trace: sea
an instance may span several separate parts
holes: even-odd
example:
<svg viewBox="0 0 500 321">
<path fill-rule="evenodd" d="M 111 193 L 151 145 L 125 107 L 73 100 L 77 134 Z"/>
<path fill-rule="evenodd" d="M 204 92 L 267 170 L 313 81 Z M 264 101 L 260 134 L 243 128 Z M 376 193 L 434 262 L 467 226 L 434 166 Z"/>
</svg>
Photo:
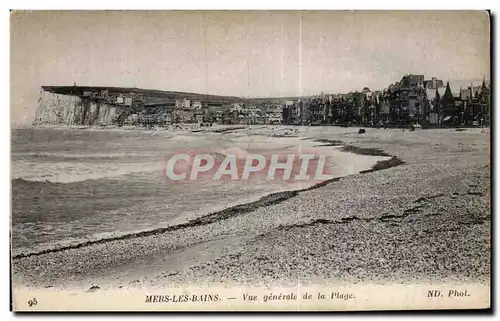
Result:
<svg viewBox="0 0 500 321">
<path fill-rule="evenodd" d="M 329 154 L 329 163 L 335 177 L 350 175 L 369 168 L 384 157 L 365 156 L 342 152 L 336 146 L 325 146 L 303 137 L 271 137 L 269 128 L 261 127 L 261 131 L 238 130 L 219 133 L 210 132 L 170 131 L 112 129 L 44 128 L 13 129 L 11 136 L 11 246 L 13 255 L 32 253 L 71 245 L 180 224 L 201 216 L 229 207 L 254 201 L 273 192 L 307 188 L 318 182 L 314 180 L 291 184 L 278 180 L 270 182 L 266 180 L 236 181 L 212 180 L 171 182 L 165 179 L 165 161 L 172 155 L 178 152 L 244 150 L 251 153 L 268 152 L 286 153 L 306 148 L 314 148 Z"/>
</svg>

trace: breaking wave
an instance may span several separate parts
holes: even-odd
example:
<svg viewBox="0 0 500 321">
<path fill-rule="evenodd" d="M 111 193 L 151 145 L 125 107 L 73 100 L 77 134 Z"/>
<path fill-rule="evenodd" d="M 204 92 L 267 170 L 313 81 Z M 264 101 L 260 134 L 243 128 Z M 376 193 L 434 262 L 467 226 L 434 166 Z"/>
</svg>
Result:
<svg viewBox="0 0 500 321">
<path fill-rule="evenodd" d="M 11 179 L 22 179 L 26 181 L 47 181 L 55 183 L 68 183 L 89 180 L 93 180 L 111 178 L 116 178 L 130 174 L 159 171 L 161 174 L 162 166 L 162 162 L 136 163 L 115 163 L 111 162 L 105 163 L 85 163 L 63 162 L 45 163 L 29 161 L 20 161 L 12 164 Z"/>
</svg>

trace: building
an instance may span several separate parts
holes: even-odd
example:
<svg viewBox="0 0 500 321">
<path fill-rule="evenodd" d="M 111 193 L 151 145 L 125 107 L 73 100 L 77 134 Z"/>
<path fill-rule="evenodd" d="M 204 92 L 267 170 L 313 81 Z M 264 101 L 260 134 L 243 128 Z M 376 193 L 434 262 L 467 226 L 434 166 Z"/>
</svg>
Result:
<svg viewBox="0 0 500 321">
<path fill-rule="evenodd" d="M 180 108 L 187 109 L 191 108 L 191 101 L 187 99 L 182 99 L 184 100 L 176 100 L 175 105 L 176 108 Z"/>
<path fill-rule="evenodd" d="M 424 87 L 427 89 L 435 89 L 443 87 L 445 87 L 443 81 L 434 77 L 432 77 L 431 80 L 425 80 L 424 83 Z"/>
<path fill-rule="evenodd" d="M 200 101 L 193 101 L 192 104 L 192 108 L 195 109 L 202 109 L 202 102 Z"/>
<path fill-rule="evenodd" d="M 370 99 L 372 94 L 371 90 L 367 87 L 364 87 L 362 91 L 363 95 L 366 95 L 364 96 L 368 99 Z"/>
<path fill-rule="evenodd" d="M 457 107 L 455 103 L 455 98 L 451 90 L 449 82 L 447 82 L 445 89 L 444 95 L 440 97 L 440 124 L 456 125 L 457 121 Z"/>
<path fill-rule="evenodd" d="M 243 110 L 243 104 L 239 102 L 237 103 L 231 103 L 231 110 L 235 110 L 239 112 Z"/>
<path fill-rule="evenodd" d="M 389 87 L 389 95 L 391 102 L 390 118 L 391 122 L 399 124 L 409 124 L 415 122 L 419 122 L 426 117 L 425 112 L 424 105 L 426 101 L 424 85 L 424 75 L 416 75 L 410 74 L 402 77 L 400 81 Z"/>
</svg>

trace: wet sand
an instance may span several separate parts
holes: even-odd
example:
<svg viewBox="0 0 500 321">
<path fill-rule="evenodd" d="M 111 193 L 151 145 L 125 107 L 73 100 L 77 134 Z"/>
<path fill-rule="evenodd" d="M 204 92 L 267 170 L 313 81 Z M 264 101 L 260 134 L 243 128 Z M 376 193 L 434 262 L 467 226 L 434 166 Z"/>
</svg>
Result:
<svg viewBox="0 0 500 321">
<path fill-rule="evenodd" d="M 366 134 L 358 134 L 356 128 L 310 127 L 298 134 L 304 138 L 340 141 L 353 149 L 379 150 L 402 160 L 403 164 L 336 179 L 315 188 L 287 194 L 234 211 L 230 210 L 198 219 L 198 223 L 139 237 L 122 239 L 28 257 L 20 257 L 13 260 L 13 286 L 68 288 L 87 290 L 94 285 L 103 290 L 118 288 L 153 288 L 185 283 L 195 284 L 206 283 L 294 284 L 339 281 L 354 283 L 370 282 L 383 283 L 400 283 L 430 280 L 436 282 L 456 280 L 489 284 L 490 270 L 490 179 L 489 130 L 473 129 L 458 132 L 452 129 L 405 131 L 398 129 L 367 129 Z"/>
</svg>

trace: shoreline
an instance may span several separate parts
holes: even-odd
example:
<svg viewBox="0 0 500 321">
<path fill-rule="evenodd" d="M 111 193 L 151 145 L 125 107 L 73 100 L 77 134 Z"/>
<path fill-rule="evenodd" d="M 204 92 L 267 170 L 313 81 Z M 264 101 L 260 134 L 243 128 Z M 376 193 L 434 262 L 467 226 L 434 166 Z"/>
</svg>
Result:
<svg viewBox="0 0 500 321">
<path fill-rule="evenodd" d="M 194 219 L 189 220 L 185 223 L 177 224 L 169 226 L 137 232 L 129 233 L 117 236 L 88 241 L 55 248 L 51 248 L 35 252 L 21 253 L 12 256 L 13 261 L 14 260 L 74 249 L 121 240 L 125 240 L 150 236 L 188 228 L 195 226 L 207 225 L 217 221 L 221 221 L 233 217 L 251 212 L 259 208 L 277 204 L 294 197 L 303 192 L 313 190 L 339 180 L 348 176 L 342 176 L 323 181 L 302 189 L 286 191 L 274 192 L 261 197 L 257 200 L 228 207 L 221 210 L 210 213 Z M 350 145 L 343 145 L 342 151 L 361 155 L 372 156 L 386 156 L 390 157 L 390 155 L 378 149 L 361 148 Z M 405 164 L 397 157 L 393 156 L 388 160 L 379 161 L 369 169 L 360 171 L 359 175 L 385 169 Z M 328 140 L 316 139 L 314 141 L 320 143 L 324 143 Z M 326 144 L 316 146 L 339 146 Z"/>
<path fill-rule="evenodd" d="M 295 124 L 224 124 L 212 123 L 212 126 L 201 126 L 200 123 L 173 123 L 163 126 L 149 127 L 145 126 L 129 125 L 117 126 L 119 125 L 71 125 L 49 124 L 28 124 L 11 126 L 11 129 L 29 129 L 40 128 L 63 129 L 79 129 L 83 130 L 90 129 L 104 129 L 145 130 L 168 130 L 168 127 L 191 127 L 195 126 L 199 129 L 206 129 L 224 127 L 231 127 L 250 128 L 259 126 L 262 127 L 271 126 L 294 127 L 330 127 L 351 128 L 356 129 L 360 128 L 383 129 L 385 126 L 357 124 L 315 124 L 313 125 Z M 466 125 L 443 125 L 442 126 L 430 125 L 420 128 L 421 130 L 434 129 L 472 129 L 491 128 L 491 126 L 486 125 L 482 126 Z M 412 124 L 397 124 L 395 125 L 386 125 L 387 129 L 409 129 Z"/>
</svg>

